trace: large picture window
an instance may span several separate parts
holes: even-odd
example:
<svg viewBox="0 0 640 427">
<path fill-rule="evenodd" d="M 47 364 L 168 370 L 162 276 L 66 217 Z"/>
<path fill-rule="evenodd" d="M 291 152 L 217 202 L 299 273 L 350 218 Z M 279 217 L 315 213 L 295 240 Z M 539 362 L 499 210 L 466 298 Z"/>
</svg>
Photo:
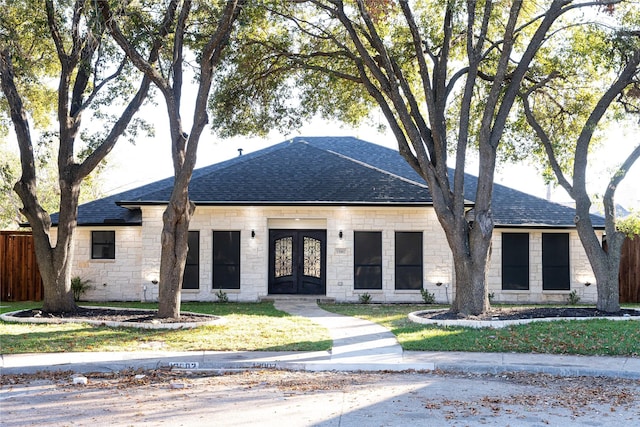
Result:
<svg viewBox="0 0 640 427">
<path fill-rule="evenodd" d="M 92 231 L 91 252 L 91 259 L 115 259 L 115 231 Z"/>
<path fill-rule="evenodd" d="M 213 289 L 240 289 L 240 231 L 213 231 Z"/>
<path fill-rule="evenodd" d="M 542 256 L 543 278 L 543 290 L 570 290 L 569 252 L 569 233 L 543 233 L 542 238 Z"/>
<path fill-rule="evenodd" d="M 422 289 L 423 285 L 422 277 L 423 275 L 423 234 L 420 232 L 395 232 L 395 289 L 400 290 L 417 290 Z"/>
<path fill-rule="evenodd" d="M 502 233 L 502 290 L 529 290 L 529 233 Z"/>
<path fill-rule="evenodd" d="M 354 289 L 382 289 L 382 232 L 360 232 L 356 231 L 354 234 Z"/>
<path fill-rule="evenodd" d="M 199 231 L 188 231 L 188 250 L 184 274 L 182 289 L 199 289 L 199 255 L 200 251 L 199 244 L 199 239 L 200 235 Z"/>
</svg>

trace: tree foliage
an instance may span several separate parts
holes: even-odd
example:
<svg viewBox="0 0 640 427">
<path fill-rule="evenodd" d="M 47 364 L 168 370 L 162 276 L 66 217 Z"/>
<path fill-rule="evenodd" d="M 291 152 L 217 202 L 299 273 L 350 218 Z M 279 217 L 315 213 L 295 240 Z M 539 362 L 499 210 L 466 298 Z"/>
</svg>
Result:
<svg viewBox="0 0 640 427">
<path fill-rule="evenodd" d="M 194 2 L 186 1 L 170 1 L 165 4 L 151 3 L 131 3 L 117 10 L 112 9 L 107 2 L 100 2 L 100 9 L 111 35 L 134 65 L 157 87 L 164 99 L 169 122 L 174 175 L 174 184 L 171 196 L 163 215 L 162 246 L 161 250 L 158 317 L 180 317 L 181 288 L 187 256 L 189 223 L 196 206 L 189 199 L 188 187 L 196 161 L 198 144 L 203 131 L 208 122 L 207 104 L 214 75 L 214 70 L 222 61 L 241 13 L 247 9 L 245 0 L 230 0 L 223 2 Z M 192 66 L 196 75 L 197 85 L 197 94 L 194 100 L 183 99 L 185 69 Z M 183 122 L 182 109 L 193 102 L 192 123 L 190 129 Z M 146 60 L 144 53 L 157 47 L 157 53 Z M 126 36 L 127 28 L 134 35 Z M 189 61 L 190 54 L 195 57 L 193 61 Z"/>
<path fill-rule="evenodd" d="M 634 238 L 640 234 L 640 212 L 635 211 L 628 216 L 622 219 L 618 220 L 616 226 L 619 231 L 623 233 L 630 238 Z"/>
<path fill-rule="evenodd" d="M 551 35 L 548 43 L 553 46 L 524 86 L 521 96 L 526 121 L 533 130 L 539 144 L 537 149 L 532 150 L 576 203 L 576 227 L 596 277 L 598 294 L 597 308 L 611 313 L 619 310 L 619 295 L 618 276 L 620 255 L 624 234 L 616 229 L 615 190 L 630 168 L 640 156 L 640 143 L 636 146 L 610 178 L 603 197 L 607 250 L 603 248 L 595 232 L 590 214 L 591 200 L 587 187 L 587 174 L 590 152 L 599 139 L 598 131 L 608 122 L 636 113 L 639 98 L 635 95 L 640 79 L 640 9 L 636 4 L 624 2 L 611 9 L 607 9 L 608 22 L 595 23 L 564 31 L 562 35 Z M 616 141 L 610 141 L 612 150 Z"/>
<path fill-rule="evenodd" d="M 491 203 L 494 173 L 499 154 L 517 156 L 517 144 L 504 144 L 505 137 L 514 140 L 524 138 L 522 117 L 513 110 L 522 83 L 531 78 L 544 61 L 552 61 L 548 39 L 588 20 L 579 9 L 598 6 L 598 2 L 558 0 L 548 2 L 514 1 L 509 2 L 444 0 L 418 1 L 348 0 L 309 0 L 292 2 L 276 2 L 269 7 L 269 26 L 237 42 L 244 48 L 235 50 L 237 59 L 224 75 L 212 105 L 217 111 L 214 121 L 227 133 L 243 132 L 251 125 L 250 116 L 262 117 L 254 124 L 257 129 L 271 117 L 286 121 L 291 111 L 308 116 L 319 111 L 323 116 L 350 122 L 362 119 L 374 106 L 381 111 L 397 141 L 400 154 L 428 183 L 436 212 L 454 256 L 456 283 L 456 298 L 451 309 L 467 314 L 477 314 L 488 309 L 486 275 L 493 224 Z M 477 151 L 480 163 L 473 215 L 468 214 L 465 199 L 465 165 L 469 151 Z M 277 87 L 267 109 L 263 104 L 269 87 Z M 295 102 L 287 98 L 293 93 Z"/>
<path fill-rule="evenodd" d="M 105 37 L 104 25 L 92 2 L 83 0 L 55 2 L 51 0 L 28 0 L 4 5 L 0 30 L 0 81 L 2 89 L 2 111 L 9 115 L 20 151 L 21 175 L 13 187 L 23 205 L 20 210 L 33 230 L 36 255 L 44 286 L 44 309 L 51 312 L 72 311 L 76 308 L 71 289 L 70 269 L 73 257 L 73 238 L 76 226 L 81 183 L 97 168 L 132 121 L 134 114 L 146 98 L 150 82 L 143 78 L 136 88 L 126 60 Z M 51 235 L 51 218 L 39 195 L 41 168 L 36 158 L 37 138 L 32 132 L 38 130 L 42 141 L 52 150 L 59 189 L 59 210 L 56 236 Z M 83 129 L 83 118 L 89 118 L 97 132 Z M 121 111 L 111 118 L 102 108 L 107 106 L 114 111 L 120 107 Z"/>
</svg>

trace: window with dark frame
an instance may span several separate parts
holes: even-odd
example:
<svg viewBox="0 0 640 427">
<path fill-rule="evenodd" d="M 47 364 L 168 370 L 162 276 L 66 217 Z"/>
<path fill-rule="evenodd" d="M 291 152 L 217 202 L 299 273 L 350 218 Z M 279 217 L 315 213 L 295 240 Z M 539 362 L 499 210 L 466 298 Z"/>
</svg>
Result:
<svg viewBox="0 0 640 427">
<path fill-rule="evenodd" d="M 382 289 L 382 232 L 370 232 L 354 231 L 354 289 Z"/>
<path fill-rule="evenodd" d="M 91 259 L 115 259 L 115 231 L 92 231 L 91 238 Z"/>
<path fill-rule="evenodd" d="M 395 290 L 419 290 L 423 288 L 423 232 L 395 232 Z"/>
<path fill-rule="evenodd" d="M 213 289 L 240 289 L 240 231 L 213 231 Z"/>
<path fill-rule="evenodd" d="M 529 290 L 529 273 L 530 269 L 529 256 L 529 233 L 502 233 L 502 290 Z"/>
<path fill-rule="evenodd" d="M 543 290 L 570 290 L 569 248 L 569 233 L 542 233 L 542 262 L 543 284 Z"/>
<path fill-rule="evenodd" d="M 183 280 L 182 289 L 199 289 L 199 245 L 200 231 L 188 231 L 188 250 L 184 274 Z"/>
</svg>

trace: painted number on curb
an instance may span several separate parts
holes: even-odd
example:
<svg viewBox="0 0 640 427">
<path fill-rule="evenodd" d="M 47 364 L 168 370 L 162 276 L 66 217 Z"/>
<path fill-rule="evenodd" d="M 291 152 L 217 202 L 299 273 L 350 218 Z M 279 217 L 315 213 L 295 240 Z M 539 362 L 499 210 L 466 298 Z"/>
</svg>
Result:
<svg viewBox="0 0 640 427">
<path fill-rule="evenodd" d="M 199 363 L 197 362 L 170 362 L 169 364 L 171 368 L 188 369 L 195 369 L 199 367 Z"/>
</svg>

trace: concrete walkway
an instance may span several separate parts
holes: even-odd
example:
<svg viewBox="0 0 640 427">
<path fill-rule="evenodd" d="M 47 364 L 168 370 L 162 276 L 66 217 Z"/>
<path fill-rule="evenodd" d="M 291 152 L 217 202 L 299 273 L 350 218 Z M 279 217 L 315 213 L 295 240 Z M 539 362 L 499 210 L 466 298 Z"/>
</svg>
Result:
<svg viewBox="0 0 640 427">
<path fill-rule="evenodd" d="M 313 352 L 225 352 L 206 351 L 174 352 L 158 351 L 14 354 L 0 355 L 0 374 L 32 373 L 43 370 L 72 370 L 76 372 L 99 372 L 118 371 L 130 368 L 154 369 L 161 368 L 225 370 L 259 368 L 273 368 L 314 371 L 368 371 L 441 370 L 480 373 L 529 372 L 571 376 L 601 376 L 636 379 L 640 379 L 640 357 L 602 357 L 507 353 L 433 352 L 403 351 L 392 333 L 377 324 L 363 320 L 331 313 L 319 308 L 314 300 L 296 299 L 279 299 L 274 302 L 276 308 L 294 315 L 306 317 L 329 329 L 334 342 L 332 350 Z"/>
<path fill-rule="evenodd" d="M 385 328 L 375 323 L 361 319 L 332 313 L 319 308 L 315 301 L 300 299 L 276 299 L 274 303 L 275 308 L 290 314 L 308 318 L 329 330 L 333 342 L 333 346 L 330 352 L 329 362 L 342 365 L 358 365 L 401 364 L 403 360 L 403 350 L 392 333 Z"/>
</svg>

